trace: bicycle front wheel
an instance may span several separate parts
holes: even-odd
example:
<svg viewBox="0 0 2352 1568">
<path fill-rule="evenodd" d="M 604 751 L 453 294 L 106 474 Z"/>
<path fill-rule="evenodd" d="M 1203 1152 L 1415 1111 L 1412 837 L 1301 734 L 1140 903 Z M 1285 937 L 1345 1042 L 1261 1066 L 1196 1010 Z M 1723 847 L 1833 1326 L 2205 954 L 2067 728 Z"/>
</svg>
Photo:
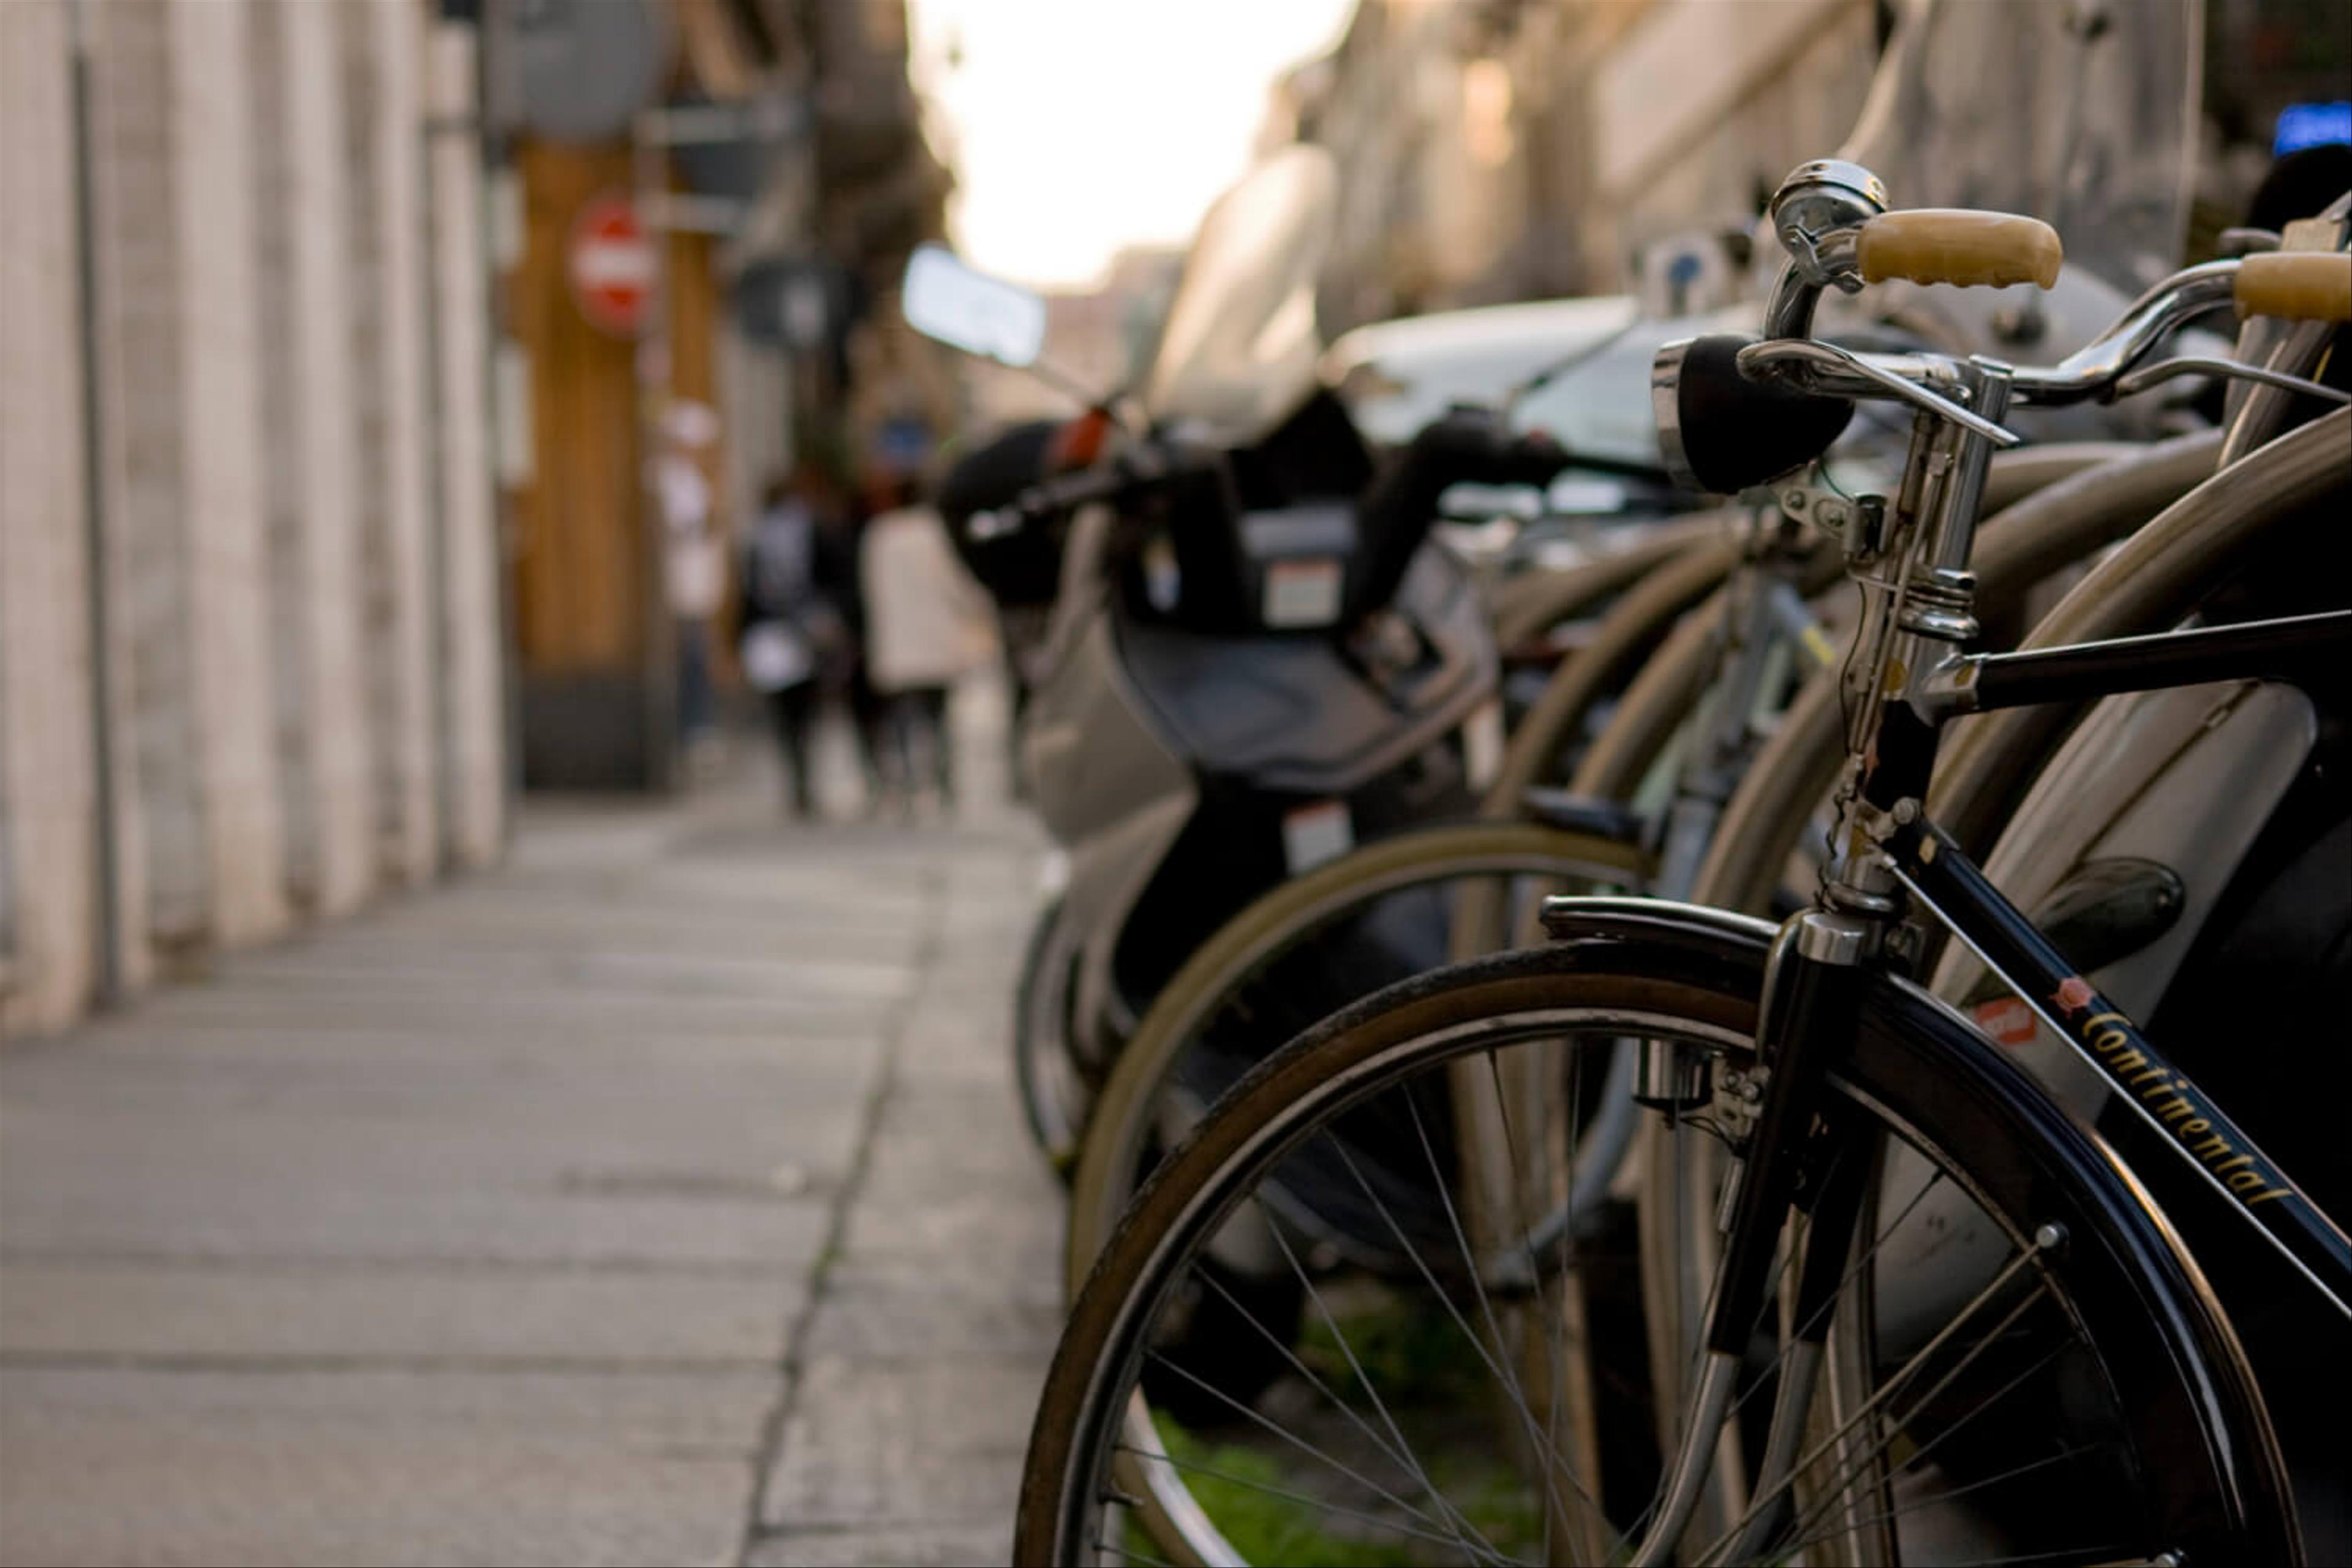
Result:
<svg viewBox="0 0 2352 1568">
<path fill-rule="evenodd" d="M 1392 987 L 1299 1037 L 1236 1088 L 1139 1192 L 1076 1305 L 1041 1400 L 1021 1495 L 1014 1560 L 1340 1563 L 1609 1561 L 1647 1521 L 1664 1447 L 1649 1410 L 1629 1260 L 1563 1234 L 1549 1256 L 1512 1255 L 1513 1217 L 1457 1189 L 1441 1097 L 1458 1064 L 1483 1062 L 1500 1085 L 1529 1053 L 1543 1053 L 1573 1105 L 1624 1037 L 1664 1038 L 1736 1068 L 1748 1054 L 1767 928 L 1734 939 L 1626 934 L 1465 963 Z M 1988 1280 L 1932 1334 L 1872 1333 L 1860 1376 L 1825 1406 L 1852 1415 L 1799 1458 L 1794 1484 L 1729 1506 L 1773 1513 L 1769 1532 L 1736 1512 L 1681 1554 L 1711 1561 L 1736 1542 L 1768 1561 L 2286 1561 L 2299 1550 L 2268 1428 L 2233 1338 L 2160 1218 L 2099 1147 L 1946 1011 L 1892 981 L 1875 992 L 1856 1045 L 1832 1079 L 1824 1118 L 1864 1128 L 1887 1180 L 1861 1231 L 1835 1310 L 1867 1315 L 1881 1258 L 1931 1267 L 1935 1248 L 1906 1229 L 1935 1186 L 1960 1193 L 2001 1252 Z M 1286 1375 L 1227 1402 L 1219 1420 L 1179 1425 L 1154 1409 L 1143 1377 L 1171 1320 L 1215 1287 L 1200 1268 L 1209 1244 L 1247 1211 L 1305 1297 L 1303 1326 L 1240 1324 L 1279 1347 Z M 1755 1334 L 1726 1454 L 1757 1453 L 1792 1337 L 1769 1312 Z M 1533 1190 L 1572 1169 L 1538 1154 L 1553 1129 L 1506 1126 Z M 1342 1216 L 1387 1238 L 1378 1258 L 1333 1244 L 1328 1230 Z M 1195 1412 L 1215 1403 L 1215 1376 L 1189 1369 Z"/>
</svg>

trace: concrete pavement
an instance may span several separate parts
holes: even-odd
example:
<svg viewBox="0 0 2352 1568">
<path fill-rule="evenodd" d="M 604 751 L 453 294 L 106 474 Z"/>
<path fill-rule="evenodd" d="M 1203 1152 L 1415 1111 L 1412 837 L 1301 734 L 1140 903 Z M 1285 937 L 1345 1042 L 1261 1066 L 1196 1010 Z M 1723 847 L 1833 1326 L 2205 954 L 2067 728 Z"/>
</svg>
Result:
<svg viewBox="0 0 2352 1568">
<path fill-rule="evenodd" d="M 1002 811 L 965 827 L 777 826 L 760 792 L 680 812 L 626 806 L 536 808 L 505 868 L 249 955 L 70 1035 L 0 1052 L 0 1562 L 32 1563 L 1001 1563 L 1030 1406 L 1055 1328 L 1057 1199 L 1018 1126 L 1006 1051 L 1009 990 L 1034 894 L 1035 837 Z"/>
</svg>

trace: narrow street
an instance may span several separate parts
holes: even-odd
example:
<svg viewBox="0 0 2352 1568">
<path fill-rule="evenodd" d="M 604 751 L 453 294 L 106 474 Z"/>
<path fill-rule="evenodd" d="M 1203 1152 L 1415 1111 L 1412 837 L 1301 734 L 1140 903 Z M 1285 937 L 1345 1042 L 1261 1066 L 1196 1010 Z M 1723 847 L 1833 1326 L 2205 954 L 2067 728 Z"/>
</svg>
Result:
<svg viewBox="0 0 2352 1568">
<path fill-rule="evenodd" d="M 957 826 L 779 826 L 766 791 L 745 787 L 688 807 L 534 805 L 504 866 L 257 952 L 65 1036 L 0 1051 L 0 1557 L 10 1563 L 1001 1563 L 1031 1405 L 1057 1320 L 1055 1193 L 1019 1128 L 1006 1049 L 1010 989 L 1034 893 L 1036 840 L 1003 807 Z"/>
</svg>

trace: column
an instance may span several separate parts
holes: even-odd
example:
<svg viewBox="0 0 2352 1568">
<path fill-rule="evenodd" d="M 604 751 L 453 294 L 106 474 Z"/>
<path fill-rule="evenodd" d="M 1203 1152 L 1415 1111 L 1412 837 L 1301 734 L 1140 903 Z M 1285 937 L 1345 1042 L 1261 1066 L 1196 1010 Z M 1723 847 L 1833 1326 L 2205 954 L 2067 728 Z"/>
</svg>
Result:
<svg viewBox="0 0 2352 1568">
<path fill-rule="evenodd" d="M 57 1027 L 80 1009 L 95 970 L 97 831 L 88 607 L 79 293 L 77 269 L 69 15 L 64 0 L 0 5 L 0 209 L 19 216 L 12 240 L 0 247 L 0 1037 Z"/>
<path fill-rule="evenodd" d="M 457 865 L 478 866 L 495 859 L 503 841 L 505 811 L 500 547 L 496 527 L 489 452 L 488 323 L 483 179 L 478 131 L 477 30 L 466 23 L 431 24 L 426 105 L 432 212 L 440 534 L 440 681 L 443 834 L 446 855 Z"/>
</svg>

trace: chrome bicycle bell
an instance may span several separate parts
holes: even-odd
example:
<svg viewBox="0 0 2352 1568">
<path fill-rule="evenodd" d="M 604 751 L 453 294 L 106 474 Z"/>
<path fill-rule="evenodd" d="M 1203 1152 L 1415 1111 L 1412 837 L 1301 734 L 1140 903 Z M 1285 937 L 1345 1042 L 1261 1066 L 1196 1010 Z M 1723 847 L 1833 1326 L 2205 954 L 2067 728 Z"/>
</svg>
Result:
<svg viewBox="0 0 2352 1568">
<path fill-rule="evenodd" d="M 1858 164 L 1832 159 L 1813 161 L 1800 165 L 1784 180 L 1769 203 L 1767 211 L 1778 237 L 1806 282 L 1816 288 L 1834 286 L 1849 293 L 1861 288 L 1861 279 L 1852 264 L 1852 244 L 1828 245 L 1832 236 L 1844 236 L 1888 209 L 1887 195 L 1878 176 Z"/>
</svg>

